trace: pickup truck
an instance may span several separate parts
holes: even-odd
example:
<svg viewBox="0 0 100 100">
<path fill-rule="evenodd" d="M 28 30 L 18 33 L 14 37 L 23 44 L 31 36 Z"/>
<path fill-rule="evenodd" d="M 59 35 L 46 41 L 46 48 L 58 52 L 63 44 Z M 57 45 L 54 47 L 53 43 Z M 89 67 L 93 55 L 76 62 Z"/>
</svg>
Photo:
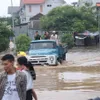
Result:
<svg viewBox="0 0 100 100">
<path fill-rule="evenodd" d="M 62 46 L 58 46 L 56 42 L 57 41 L 51 40 L 35 40 L 31 41 L 28 51 L 27 57 L 29 62 L 30 60 L 30 62 L 35 65 L 38 64 L 45 65 L 43 64 L 52 65 L 57 65 L 59 60 L 64 59 L 65 55 L 67 51 L 68 50 L 65 50 Z"/>
</svg>

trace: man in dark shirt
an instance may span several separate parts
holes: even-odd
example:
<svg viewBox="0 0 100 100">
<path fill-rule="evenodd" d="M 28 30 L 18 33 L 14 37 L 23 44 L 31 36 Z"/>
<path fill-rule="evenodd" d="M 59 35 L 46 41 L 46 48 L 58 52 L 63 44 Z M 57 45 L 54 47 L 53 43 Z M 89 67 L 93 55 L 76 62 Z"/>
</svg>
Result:
<svg viewBox="0 0 100 100">
<path fill-rule="evenodd" d="M 41 37 L 38 33 L 38 31 L 36 31 L 34 38 L 36 40 L 40 40 L 41 38 Z"/>
</svg>

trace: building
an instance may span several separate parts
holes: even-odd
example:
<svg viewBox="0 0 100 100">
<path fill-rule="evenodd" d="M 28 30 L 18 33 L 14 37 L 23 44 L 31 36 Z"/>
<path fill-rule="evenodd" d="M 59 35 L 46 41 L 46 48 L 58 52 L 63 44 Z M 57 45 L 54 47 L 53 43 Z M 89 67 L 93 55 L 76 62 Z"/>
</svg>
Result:
<svg viewBox="0 0 100 100">
<path fill-rule="evenodd" d="M 17 8 L 18 9 L 14 9 L 14 7 L 9 7 L 8 10 L 9 15 L 10 14 L 14 13 L 14 14 L 19 16 L 20 20 L 21 25 L 23 23 L 28 23 L 30 18 L 34 16 L 39 13 L 43 13 L 41 14 L 45 15 L 51 10 L 56 7 L 63 5 L 65 2 L 64 0 L 20 0 L 20 4 L 19 9 Z"/>
<path fill-rule="evenodd" d="M 41 29 L 40 20 L 40 18 L 44 15 L 40 13 L 30 18 L 29 29 L 40 30 Z"/>
</svg>

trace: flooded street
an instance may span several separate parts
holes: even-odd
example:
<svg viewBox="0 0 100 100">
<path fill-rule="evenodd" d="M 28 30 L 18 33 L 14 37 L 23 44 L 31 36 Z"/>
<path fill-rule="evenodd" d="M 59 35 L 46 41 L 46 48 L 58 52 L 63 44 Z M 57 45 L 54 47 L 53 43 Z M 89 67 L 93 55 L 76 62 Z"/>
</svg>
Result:
<svg viewBox="0 0 100 100">
<path fill-rule="evenodd" d="M 90 98 L 94 98 L 100 95 L 100 68 L 96 67 L 90 68 L 92 67 L 74 67 L 60 68 L 46 67 L 44 68 L 36 68 L 37 76 L 37 80 L 35 82 L 35 88 L 38 92 L 40 100 L 60 100 L 62 97 L 62 100 L 66 100 L 66 98 L 70 98 L 72 100 L 88 100 Z"/>
<path fill-rule="evenodd" d="M 75 48 L 69 51 L 67 55 L 67 62 L 63 62 L 65 63 L 63 65 L 55 66 L 50 66 L 52 67 L 45 66 L 39 67 L 37 66 L 35 67 L 37 75 L 37 79 L 34 84 L 35 90 L 36 90 L 39 97 L 39 100 L 67 100 L 67 98 L 70 98 L 72 100 L 87 100 L 91 98 L 96 98 L 94 97 L 100 96 L 100 66 L 99 68 L 100 62 L 100 51 L 98 47 L 93 49 L 89 48 Z"/>
<path fill-rule="evenodd" d="M 67 65 L 70 66 L 92 66 L 99 65 L 100 63 L 100 46 L 95 46 L 93 47 L 75 47 L 67 53 Z"/>
<path fill-rule="evenodd" d="M 96 91 L 94 90 L 99 90 L 100 84 L 100 68 L 96 67 L 93 68 L 89 67 L 88 68 L 84 67 L 83 68 L 75 67 L 59 68 L 52 68 L 49 67 L 45 68 L 38 68 L 36 69 L 37 73 L 37 78 L 36 82 L 35 87 L 37 90 L 43 90 L 41 91 L 46 90 L 87 90 L 92 91 L 90 90 Z"/>
<path fill-rule="evenodd" d="M 75 100 L 87 100 L 91 98 L 94 98 L 98 96 L 100 97 L 100 47 L 86 47 L 88 48 L 80 47 L 81 48 L 74 47 L 74 48 L 70 50 L 67 54 L 67 61 L 65 61 L 62 65 L 54 66 L 35 66 L 35 71 L 36 69 L 37 78 L 35 82 L 34 80 L 34 87 L 38 96 L 38 100 L 68 100 L 66 99 Z"/>
</svg>

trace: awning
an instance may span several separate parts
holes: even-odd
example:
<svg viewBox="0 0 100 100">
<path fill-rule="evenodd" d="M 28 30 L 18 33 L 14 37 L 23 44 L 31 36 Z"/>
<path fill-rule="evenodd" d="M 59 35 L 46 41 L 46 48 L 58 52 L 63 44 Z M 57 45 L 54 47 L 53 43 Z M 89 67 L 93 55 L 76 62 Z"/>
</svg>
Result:
<svg viewBox="0 0 100 100">
<path fill-rule="evenodd" d="M 86 37 L 75 36 L 76 39 L 78 39 L 82 40 L 86 38 Z"/>
</svg>

